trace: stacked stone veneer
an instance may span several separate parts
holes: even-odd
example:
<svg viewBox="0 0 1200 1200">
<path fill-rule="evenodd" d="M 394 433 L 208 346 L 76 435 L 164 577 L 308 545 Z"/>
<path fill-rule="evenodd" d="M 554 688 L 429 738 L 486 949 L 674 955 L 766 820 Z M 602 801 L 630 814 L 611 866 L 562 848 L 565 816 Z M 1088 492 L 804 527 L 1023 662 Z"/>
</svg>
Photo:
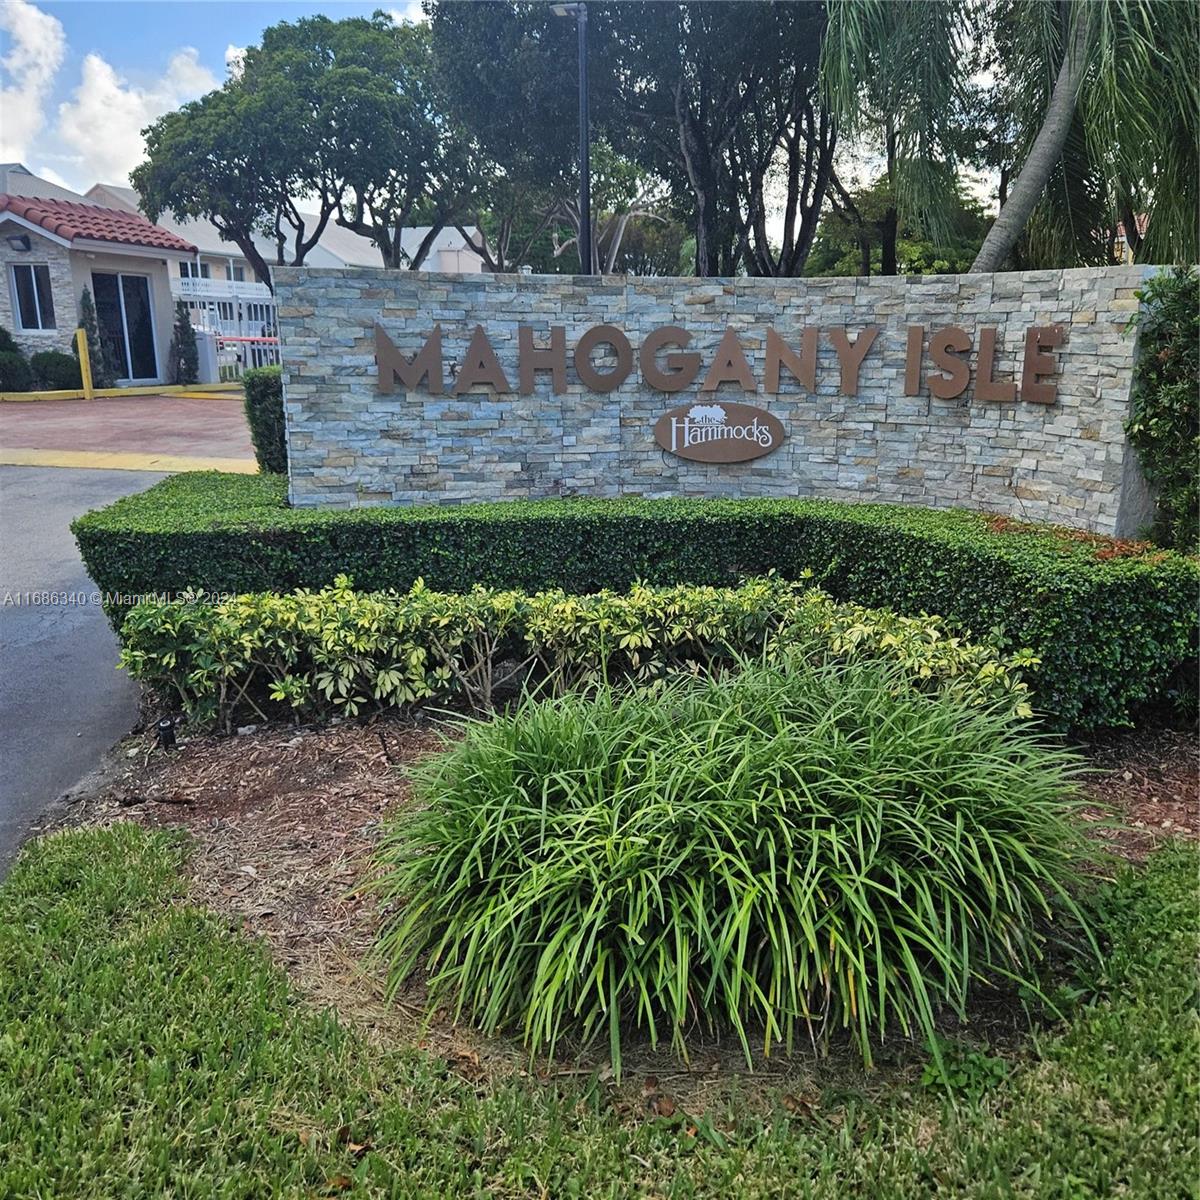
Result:
<svg viewBox="0 0 1200 1200">
<path fill-rule="evenodd" d="M 78 322 L 70 253 L 68 249 L 14 222 L 0 219 L 0 321 L 0 326 L 8 330 L 22 350 L 28 355 L 48 350 L 70 351 Z M 11 268 L 13 264 L 47 265 L 55 313 L 56 328 L 47 330 L 23 330 L 19 328 Z M 8 236 L 25 235 L 30 238 L 31 248 L 28 252 L 16 250 L 8 243 Z"/>
<path fill-rule="evenodd" d="M 1125 434 L 1135 342 L 1126 330 L 1146 268 L 1129 267 L 985 275 L 864 279 L 724 280 L 427 274 L 379 269 L 276 268 L 293 504 L 342 506 L 568 496 L 811 496 L 969 507 L 1122 535 L 1135 532 L 1153 510 Z M 568 391 L 554 396 L 549 372 L 538 372 L 535 395 L 493 394 L 484 389 L 458 396 L 378 391 L 374 327 L 378 321 L 406 356 L 420 349 L 435 323 L 442 326 L 448 390 L 475 325 L 482 324 L 514 389 L 517 385 L 517 326 L 533 326 L 537 346 L 546 346 L 550 325 L 566 326 Z M 700 464 L 666 454 L 653 442 L 653 423 L 669 407 L 714 398 L 756 404 L 780 418 L 788 435 L 782 448 L 760 459 L 732 465 Z M 827 336 L 820 336 L 816 393 L 810 394 L 784 369 L 780 395 L 763 392 L 764 333 L 769 325 L 798 350 L 802 326 L 844 327 L 851 337 L 870 324 L 882 329 L 863 362 L 856 396 L 838 395 L 839 361 Z M 1051 323 L 1066 326 L 1066 342 L 1056 350 L 1058 398 L 1054 404 L 980 402 L 974 395 L 980 326 L 999 327 L 995 379 L 1020 381 L 1026 329 Z M 904 395 L 906 329 L 958 325 L 973 335 L 971 386 L 955 401 Z M 646 332 L 668 323 L 688 329 L 704 363 L 693 387 L 671 395 L 652 390 L 640 379 L 635 352 Z M 599 395 L 580 384 L 572 362 L 573 347 L 585 329 L 601 323 L 619 326 L 634 345 L 635 367 L 620 389 Z M 757 396 L 730 383 L 702 396 L 697 389 L 725 327 L 735 328 L 758 380 Z"/>
</svg>

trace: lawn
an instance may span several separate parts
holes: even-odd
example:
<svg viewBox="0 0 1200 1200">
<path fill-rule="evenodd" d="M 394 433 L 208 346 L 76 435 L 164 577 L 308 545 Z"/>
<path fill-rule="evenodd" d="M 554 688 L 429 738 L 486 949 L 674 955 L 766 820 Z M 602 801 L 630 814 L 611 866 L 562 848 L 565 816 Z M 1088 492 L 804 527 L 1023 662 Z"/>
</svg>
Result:
<svg viewBox="0 0 1200 1200">
<path fill-rule="evenodd" d="M 1005 1062 L 976 1051 L 960 1060 L 952 1095 L 933 1088 L 823 1095 L 801 1104 L 783 1095 L 769 1117 L 734 1111 L 630 1117 L 597 1079 L 469 1081 L 423 1050 L 396 1047 L 310 1007 L 258 944 L 221 917 L 185 902 L 182 869 L 190 845 L 181 834 L 121 825 L 48 837 L 29 846 L 0 892 L 0 1197 L 203 1197 L 346 1196 L 441 1197 L 915 1197 L 1179 1197 L 1195 1195 L 1197 1071 L 1197 850 L 1177 842 L 1155 853 L 1145 867 L 1127 867 L 1095 897 L 1096 921 L 1107 951 L 1102 974 L 1083 962 L 1058 964 L 1070 1010 L 1067 1021 L 1043 1026 Z"/>
</svg>

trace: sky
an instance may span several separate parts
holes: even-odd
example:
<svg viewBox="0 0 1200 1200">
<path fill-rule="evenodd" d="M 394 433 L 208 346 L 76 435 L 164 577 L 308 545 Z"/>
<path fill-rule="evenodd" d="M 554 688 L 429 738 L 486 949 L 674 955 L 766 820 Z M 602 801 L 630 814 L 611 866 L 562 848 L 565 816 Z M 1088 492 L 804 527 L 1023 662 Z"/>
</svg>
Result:
<svg viewBox="0 0 1200 1200">
<path fill-rule="evenodd" d="M 39 0 L 0 0 L 0 162 L 21 162 L 38 175 L 82 192 L 96 182 L 127 184 L 129 171 L 144 157 L 140 130 L 160 115 L 221 85 L 240 47 L 256 43 L 265 27 L 318 12 L 336 17 L 369 14 L 380 7 L 399 19 L 421 19 L 418 0 L 325 0 L 321 3 L 273 2 L 269 0 Z"/>
</svg>

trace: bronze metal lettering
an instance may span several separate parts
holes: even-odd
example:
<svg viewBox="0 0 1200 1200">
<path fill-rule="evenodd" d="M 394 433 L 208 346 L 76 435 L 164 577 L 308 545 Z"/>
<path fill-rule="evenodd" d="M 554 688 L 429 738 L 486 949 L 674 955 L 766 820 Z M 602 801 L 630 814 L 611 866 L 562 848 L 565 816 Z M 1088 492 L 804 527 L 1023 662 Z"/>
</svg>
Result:
<svg viewBox="0 0 1200 1200">
<path fill-rule="evenodd" d="M 1013 403 L 1016 399 L 1017 389 L 1014 381 L 1003 382 L 994 380 L 994 374 L 997 336 L 998 330 L 994 327 L 982 327 L 980 331 L 979 358 L 978 362 L 975 393 L 976 399 L 982 402 Z"/>
<path fill-rule="evenodd" d="M 533 343 L 533 329 L 522 324 L 518 329 L 518 366 L 520 395 L 533 394 L 535 371 L 551 371 L 552 385 L 552 394 L 561 394 L 566 392 L 566 345 L 565 328 L 561 326 L 550 326 L 550 347 L 543 349 L 535 347 Z"/>
<path fill-rule="evenodd" d="M 427 380 L 427 389 L 430 394 L 441 395 L 444 387 L 441 326 L 436 324 L 426 340 L 425 345 L 409 359 L 402 355 L 378 321 L 375 325 L 376 355 L 378 367 L 378 391 L 382 394 L 393 394 L 396 379 L 400 381 L 406 391 L 416 390 L 423 378 Z"/>
<path fill-rule="evenodd" d="M 879 327 L 867 326 L 852 343 L 843 329 L 837 328 L 828 331 L 838 355 L 840 366 L 840 378 L 839 391 L 842 396 L 854 396 L 858 389 L 859 372 L 863 359 L 875 340 L 879 332 Z"/>
<path fill-rule="evenodd" d="M 1058 369 L 1055 360 L 1051 355 L 1040 352 L 1042 348 L 1052 348 L 1061 345 L 1066 334 L 1063 325 L 1029 328 L 1026 335 L 1022 378 L 1020 394 L 1023 401 L 1050 405 L 1055 402 L 1057 393 L 1056 384 L 1038 382 L 1038 376 L 1052 374 Z"/>
<path fill-rule="evenodd" d="M 682 458 L 705 463 L 733 463 L 758 458 L 778 448 L 785 436 L 784 426 L 776 417 L 757 407 L 738 403 L 710 400 L 669 410 L 659 418 L 654 427 L 654 439 L 663 449 Z"/>
<path fill-rule="evenodd" d="M 714 360 L 701 385 L 700 392 L 716 391 L 721 383 L 732 382 L 740 384 L 743 390 L 753 393 L 758 389 L 749 364 L 735 332 L 731 327 L 727 327 L 716 350 Z"/>
<path fill-rule="evenodd" d="M 909 325 L 907 333 L 904 394 L 910 396 L 919 395 L 921 390 L 922 360 L 925 330 L 923 325 Z"/>
<path fill-rule="evenodd" d="M 769 394 L 778 394 L 780 390 L 780 366 L 786 367 L 809 393 L 816 391 L 817 340 L 818 332 L 817 327 L 806 327 L 801 334 L 801 348 L 799 356 L 772 327 L 766 330 L 765 391 Z"/>
<path fill-rule="evenodd" d="M 511 388 L 483 327 L 476 325 L 452 394 L 457 396 L 476 386 L 484 385 L 492 388 L 499 393 L 511 392 Z"/>
<path fill-rule="evenodd" d="M 693 382 L 699 371 L 702 357 L 697 353 L 672 353 L 665 356 L 665 369 L 659 366 L 656 360 L 656 354 L 662 347 L 671 345 L 683 348 L 689 344 L 692 336 L 682 328 L 674 326 L 663 326 L 650 331 L 639 350 L 639 365 L 643 379 L 653 388 L 666 392 L 673 392 L 685 389 Z"/>
<path fill-rule="evenodd" d="M 598 325 L 587 330 L 581 337 L 576 347 L 574 357 L 576 371 L 582 383 L 591 390 L 599 392 L 613 391 L 624 381 L 632 369 L 633 359 L 632 347 L 626 335 L 617 327 L 610 325 Z M 592 365 L 590 356 L 594 348 L 602 344 L 608 344 L 616 351 L 617 365 L 612 371 L 600 372 Z"/>
<path fill-rule="evenodd" d="M 957 355 L 971 350 L 971 338 L 962 328 L 951 326 L 937 330 L 931 335 L 929 349 L 931 359 L 945 374 L 931 374 L 928 381 L 930 394 L 939 399 L 952 399 L 965 392 L 970 380 L 970 363 Z"/>
</svg>

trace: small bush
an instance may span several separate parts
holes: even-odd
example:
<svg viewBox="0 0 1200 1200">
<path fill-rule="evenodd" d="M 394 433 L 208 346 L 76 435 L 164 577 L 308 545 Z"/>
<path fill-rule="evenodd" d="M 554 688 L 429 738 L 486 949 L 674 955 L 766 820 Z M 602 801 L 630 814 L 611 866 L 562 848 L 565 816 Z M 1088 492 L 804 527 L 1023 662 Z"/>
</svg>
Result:
<svg viewBox="0 0 1200 1200">
<path fill-rule="evenodd" d="M 48 390 L 76 390 L 82 388 L 82 380 L 80 363 L 73 355 L 59 351 L 50 350 L 33 354 L 29 361 L 36 387 Z"/>
<path fill-rule="evenodd" d="M 168 356 L 169 377 L 172 382 L 179 385 L 188 385 L 196 383 L 198 378 L 199 364 L 197 340 L 191 321 L 188 304 L 184 301 L 176 301 L 175 318 Z"/>
<path fill-rule="evenodd" d="M 80 300 L 80 327 L 84 329 L 89 352 L 89 361 L 93 385 L 97 389 L 105 389 L 115 387 L 118 371 L 109 354 L 106 343 L 100 338 L 98 320 L 92 295 L 88 287 L 83 287 Z"/>
<path fill-rule="evenodd" d="M 324 587 L 346 572 L 365 590 L 408 589 L 418 577 L 442 592 L 468 592 L 474 584 L 532 592 L 557 587 L 574 594 L 627 589 L 635 583 L 731 585 L 742 578 L 775 572 L 793 580 L 810 573 L 834 598 L 911 615 L 938 612 L 956 635 L 975 641 L 992 641 L 1010 652 L 1028 648 L 1040 659 L 1038 706 L 1056 725 L 1083 730 L 1131 722 L 1136 706 L 1167 693 L 1174 675 L 1194 654 L 1198 569 L 1194 560 L 1153 548 L 1047 527 L 1004 522 L 979 513 L 813 500 L 573 500 L 339 510 L 287 507 L 285 478 L 222 474 L 179 475 L 80 519 L 73 525 L 89 574 L 103 592 L 136 596 L 161 591 L 261 592 Z"/>
<path fill-rule="evenodd" d="M 0 353 L 21 353 L 20 347 L 8 329 L 0 325 Z"/>
<path fill-rule="evenodd" d="M 423 812 L 397 818 L 381 843 L 379 890 L 401 907 L 380 936 L 394 988 L 427 956 L 431 1002 L 468 1014 L 486 1030 L 519 1026 L 533 1052 L 552 1051 L 563 1034 L 607 1035 L 617 1071 L 624 1023 L 683 1048 L 688 1029 L 733 1029 L 749 1060 L 752 1037 L 764 1047 L 845 1031 L 868 1064 L 874 1043 L 891 1027 L 933 1038 L 935 1012 L 942 1004 L 963 1016 L 973 984 L 995 972 L 1032 984 L 1050 899 L 1068 900 L 1082 850 L 1069 816 L 1077 758 L 1032 736 L 1019 721 L 994 709 L 965 709 L 954 697 L 917 695 L 895 664 L 818 665 L 800 661 L 780 667 L 754 667 L 719 680 L 681 678 L 652 690 L 525 702 L 514 714 L 470 726 L 464 739 L 414 773 Z"/>
<path fill-rule="evenodd" d="M 1028 653 L 1006 659 L 989 646 L 976 646 L 948 635 L 937 617 L 910 618 L 836 603 L 816 589 L 775 579 L 750 581 L 736 588 L 637 586 L 627 594 L 602 593 L 591 596 L 475 589 L 465 594 L 431 592 L 420 584 L 407 593 L 356 594 L 343 577 L 330 589 L 286 595 L 245 594 L 214 603 L 199 599 L 143 603 L 130 613 L 122 628 L 122 663 L 135 678 L 178 700 L 193 722 L 231 727 L 239 718 L 324 717 L 461 697 L 478 710 L 489 711 L 497 688 L 530 672 L 560 692 L 624 678 L 645 682 L 677 669 L 717 670 L 746 655 L 775 657 L 803 646 L 847 660 L 874 655 L 896 660 L 916 685 L 950 690 L 967 704 L 1005 702 L 1015 713 L 1029 713 L 1029 691 L 1018 672 L 1037 663 Z"/>
<path fill-rule="evenodd" d="M 243 377 L 245 411 L 257 460 L 261 471 L 279 474 L 287 473 L 287 458 L 281 370 L 278 366 L 247 369 Z"/>
<path fill-rule="evenodd" d="M 1126 429 L 1138 452 L 1146 478 L 1157 488 L 1161 520 L 1157 533 L 1163 544 L 1194 552 L 1200 542 L 1200 479 L 1196 470 L 1200 455 L 1200 304 L 1200 276 L 1195 269 L 1178 269 L 1152 276 L 1138 295 L 1144 306 L 1137 320 L 1139 344 L 1132 393 L 1132 413 Z"/>
<path fill-rule="evenodd" d="M 0 391 L 23 392 L 32 390 L 34 385 L 33 372 L 30 365 L 21 352 L 17 351 L 0 351 Z"/>
</svg>

